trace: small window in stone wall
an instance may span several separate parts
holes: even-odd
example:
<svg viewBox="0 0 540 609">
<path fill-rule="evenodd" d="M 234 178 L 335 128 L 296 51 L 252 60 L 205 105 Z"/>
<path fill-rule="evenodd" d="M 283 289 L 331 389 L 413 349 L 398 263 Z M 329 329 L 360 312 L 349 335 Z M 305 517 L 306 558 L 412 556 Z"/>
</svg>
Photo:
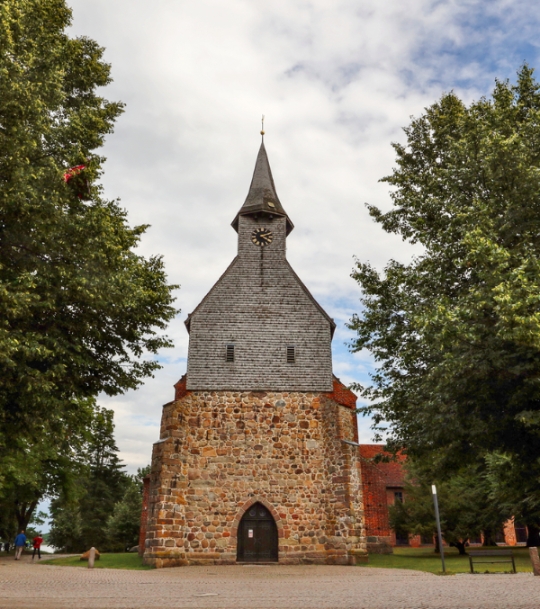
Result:
<svg viewBox="0 0 540 609">
<path fill-rule="evenodd" d="M 227 344 L 226 347 L 226 362 L 234 362 L 235 358 L 235 345 L 233 344 Z"/>
<path fill-rule="evenodd" d="M 287 346 L 287 363 L 291 364 L 296 362 L 295 361 L 295 346 Z"/>
</svg>

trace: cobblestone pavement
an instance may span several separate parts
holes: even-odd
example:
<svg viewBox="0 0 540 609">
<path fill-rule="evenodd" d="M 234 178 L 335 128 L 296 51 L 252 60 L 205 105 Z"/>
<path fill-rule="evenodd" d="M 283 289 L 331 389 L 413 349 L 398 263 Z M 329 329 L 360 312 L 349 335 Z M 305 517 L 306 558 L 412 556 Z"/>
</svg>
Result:
<svg viewBox="0 0 540 609">
<path fill-rule="evenodd" d="M 540 606 L 540 578 L 527 574 L 459 575 L 444 577 L 413 571 L 334 566 L 268 566 L 248 565 L 242 566 L 190 567 L 144 571 L 134 571 L 51 566 L 32 564 L 31 558 L 26 558 L 17 562 L 12 559 L 0 559 L 0 609 L 143 609 L 157 607 L 164 609 L 430 609 L 536 609 Z"/>
</svg>

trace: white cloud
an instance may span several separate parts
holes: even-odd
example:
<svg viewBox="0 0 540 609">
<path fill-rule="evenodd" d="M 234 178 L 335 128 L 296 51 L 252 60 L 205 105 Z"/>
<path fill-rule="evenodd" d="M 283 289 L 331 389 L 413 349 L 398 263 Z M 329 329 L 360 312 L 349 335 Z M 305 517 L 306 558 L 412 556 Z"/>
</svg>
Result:
<svg viewBox="0 0 540 609">
<path fill-rule="evenodd" d="M 176 348 L 163 354 L 167 366 L 141 389 L 119 398 L 101 400 L 116 411 L 117 436 L 122 455 L 132 470 L 148 462 L 152 443 L 157 439 L 161 405 L 173 397 L 173 384 L 184 372 L 188 338 L 182 323 L 230 262 L 236 251 L 236 234 L 229 225 L 246 196 L 259 143 L 259 115 L 266 114 L 266 143 L 279 197 L 297 227 L 289 239 L 288 256 L 296 271 L 340 326 L 335 339 L 344 343 L 348 335 L 342 325 L 358 307 L 358 287 L 350 278 L 354 255 L 381 268 L 389 258 L 407 259 L 413 250 L 396 237 L 386 234 L 370 220 L 363 202 L 389 208 L 388 186 L 377 181 L 391 172 L 394 156 L 390 141 L 403 139 L 401 128 L 444 92 L 453 88 L 468 101 L 488 92 L 495 76 L 510 78 L 524 57 L 536 61 L 536 19 L 527 0 L 442 0 L 273 0 L 186 1 L 182 0 L 70 0 L 74 10 L 73 34 L 90 36 L 106 48 L 105 57 L 112 65 L 113 84 L 104 91 L 107 98 L 126 101 L 127 108 L 107 142 L 104 184 L 108 197 L 120 197 L 133 224 L 152 224 L 140 247 L 143 254 L 163 254 L 171 282 L 182 284 L 177 304 L 183 311 L 170 329 Z M 336 371 L 346 382 L 364 377 L 373 364 L 366 354 L 354 357 L 340 346 L 336 351 Z"/>
</svg>

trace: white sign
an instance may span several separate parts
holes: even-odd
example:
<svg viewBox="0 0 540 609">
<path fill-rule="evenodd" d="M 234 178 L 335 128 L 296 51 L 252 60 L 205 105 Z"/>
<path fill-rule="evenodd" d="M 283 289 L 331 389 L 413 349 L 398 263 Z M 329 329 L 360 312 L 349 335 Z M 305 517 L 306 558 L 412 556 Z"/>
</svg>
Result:
<svg viewBox="0 0 540 609">
<path fill-rule="evenodd" d="M 248 538 L 253 538 L 253 529 L 248 529 Z"/>
</svg>

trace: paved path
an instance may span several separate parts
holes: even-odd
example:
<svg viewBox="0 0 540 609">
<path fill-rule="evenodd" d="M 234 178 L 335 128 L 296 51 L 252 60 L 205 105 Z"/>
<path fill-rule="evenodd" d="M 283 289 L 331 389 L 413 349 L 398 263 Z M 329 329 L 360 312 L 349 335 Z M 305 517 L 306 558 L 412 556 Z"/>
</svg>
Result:
<svg viewBox="0 0 540 609">
<path fill-rule="evenodd" d="M 191 567 L 145 571 L 133 571 L 36 565 L 27 557 L 21 561 L 0 559 L 0 609 L 146 609 L 157 607 L 164 609 L 429 609 L 538 609 L 540 605 L 540 578 L 529 574 L 458 575 L 442 577 L 415 571 L 374 569 L 358 567 L 324 566 L 247 566 Z"/>
</svg>

